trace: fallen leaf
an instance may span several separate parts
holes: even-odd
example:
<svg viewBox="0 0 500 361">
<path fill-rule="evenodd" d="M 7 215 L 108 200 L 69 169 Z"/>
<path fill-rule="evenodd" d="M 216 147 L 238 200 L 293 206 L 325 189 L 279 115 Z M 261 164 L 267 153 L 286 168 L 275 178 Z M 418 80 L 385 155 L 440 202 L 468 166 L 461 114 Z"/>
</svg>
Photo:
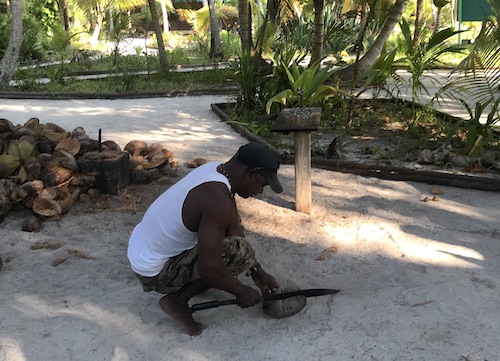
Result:
<svg viewBox="0 0 500 361">
<path fill-rule="evenodd" d="M 63 246 L 64 245 L 60 242 L 55 240 L 47 240 L 43 241 L 38 241 L 34 243 L 31 245 L 31 249 L 35 250 L 42 249 L 57 249 Z"/>
<path fill-rule="evenodd" d="M 442 195 L 444 193 L 438 186 L 434 186 L 431 190 L 430 193 L 436 195 Z"/>
<path fill-rule="evenodd" d="M 321 261 L 327 258 L 333 254 L 338 252 L 338 250 L 337 246 L 332 246 L 322 251 L 321 254 L 315 259 Z"/>
<path fill-rule="evenodd" d="M 67 257 L 63 255 L 61 255 L 52 260 L 51 265 L 55 267 L 67 260 Z"/>
</svg>

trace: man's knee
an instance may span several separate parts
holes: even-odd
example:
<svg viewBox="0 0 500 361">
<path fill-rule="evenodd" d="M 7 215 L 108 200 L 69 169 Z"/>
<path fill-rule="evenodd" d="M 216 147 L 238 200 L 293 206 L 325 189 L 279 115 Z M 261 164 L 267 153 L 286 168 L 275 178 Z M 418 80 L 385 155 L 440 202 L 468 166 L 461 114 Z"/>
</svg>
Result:
<svg viewBox="0 0 500 361">
<path fill-rule="evenodd" d="M 222 257 L 226 266 L 230 270 L 231 274 L 235 276 L 243 272 L 244 272 L 257 263 L 254 250 L 248 241 L 243 237 L 232 236 L 224 238 L 223 252 Z"/>
</svg>

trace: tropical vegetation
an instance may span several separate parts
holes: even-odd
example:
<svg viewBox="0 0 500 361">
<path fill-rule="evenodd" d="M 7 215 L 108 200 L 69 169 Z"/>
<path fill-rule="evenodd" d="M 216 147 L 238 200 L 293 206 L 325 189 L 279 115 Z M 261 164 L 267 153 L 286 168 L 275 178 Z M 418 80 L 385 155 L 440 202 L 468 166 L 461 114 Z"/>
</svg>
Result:
<svg viewBox="0 0 500 361">
<path fill-rule="evenodd" d="M 471 33 L 458 32 L 453 26 L 450 1 L 444 0 L 205 0 L 201 1 L 157 0 L 1 0 L 0 5 L 0 90 L 15 91 L 82 93 L 161 91 L 181 86 L 188 90 L 203 87 L 238 86 L 233 116 L 240 122 L 255 122 L 255 115 L 276 114 L 284 107 L 319 106 L 323 108 L 323 128 L 348 132 L 359 123 L 356 118 L 357 99 L 367 91 L 401 98 L 407 87 L 411 90 L 407 99 L 412 100 L 407 127 L 413 131 L 421 128 L 421 115 L 445 97 L 455 97 L 470 114 L 470 119 L 448 126 L 444 137 L 449 145 L 462 139 L 464 152 L 475 155 L 498 145 L 498 95 L 500 80 L 499 0 L 488 0 L 494 13 Z M 424 74 L 437 67 L 453 68 L 451 81 L 436 94 L 430 94 L 424 79 Z M 176 70 L 180 64 L 209 64 L 208 69 L 192 74 L 182 74 Z M 132 38 L 141 39 L 146 46 L 137 47 L 134 54 L 124 53 L 121 45 Z M 113 77 L 78 80 L 77 75 L 108 73 Z M 258 125 L 259 131 L 272 126 L 272 120 Z M 471 45 L 457 43 L 460 38 L 470 37 Z M 429 103 L 423 104 L 422 93 L 433 98 Z M 227 65 L 224 70 L 216 69 L 222 59 Z M 182 23 L 184 31 L 172 30 Z"/>
</svg>

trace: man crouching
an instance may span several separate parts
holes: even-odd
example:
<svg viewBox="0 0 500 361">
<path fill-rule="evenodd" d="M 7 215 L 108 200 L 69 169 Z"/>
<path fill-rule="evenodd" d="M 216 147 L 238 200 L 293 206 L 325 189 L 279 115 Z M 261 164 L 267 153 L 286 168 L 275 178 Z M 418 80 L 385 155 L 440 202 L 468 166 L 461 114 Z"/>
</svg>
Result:
<svg viewBox="0 0 500 361">
<path fill-rule="evenodd" d="M 245 238 L 243 228 L 234 198 L 235 194 L 245 198 L 258 194 L 268 185 L 277 193 L 284 191 L 277 177 L 279 162 L 275 156 L 265 145 L 258 143 L 247 143 L 226 163 L 209 162 L 192 171 L 157 198 L 148 209 L 140 223 L 133 230 L 128 247 L 128 258 L 145 291 L 155 291 L 165 295 L 159 302 L 160 307 L 186 332 L 192 336 L 201 335 L 204 326 L 194 320 L 189 309 L 188 302 L 193 296 L 198 295 L 213 287 L 235 295 L 239 306 L 246 308 L 261 302 L 261 294 L 254 289 L 241 283 L 236 276 L 244 272 L 251 277 L 263 294 L 275 292 L 279 287 L 273 276 L 265 272 L 255 258 L 255 252 Z"/>
</svg>

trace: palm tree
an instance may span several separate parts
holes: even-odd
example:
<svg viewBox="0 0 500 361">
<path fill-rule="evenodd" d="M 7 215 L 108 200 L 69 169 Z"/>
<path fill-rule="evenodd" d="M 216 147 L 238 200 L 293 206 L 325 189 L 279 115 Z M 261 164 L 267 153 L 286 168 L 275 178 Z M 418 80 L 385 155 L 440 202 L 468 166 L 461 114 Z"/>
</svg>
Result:
<svg viewBox="0 0 500 361">
<path fill-rule="evenodd" d="M 424 19 L 423 16 L 424 4 L 424 0 L 417 0 L 416 3 L 415 20 L 414 27 L 414 31 L 413 42 L 414 46 L 418 46 L 420 44 L 421 40 L 421 36 L 423 23 Z"/>
<path fill-rule="evenodd" d="M 324 38 L 324 0 L 313 0 L 314 8 L 314 18 L 313 39 L 311 53 L 311 65 L 321 60 L 322 58 Z"/>
<path fill-rule="evenodd" d="M 361 74 L 369 70 L 379 56 L 387 39 L 388 39 L 402 15 L 407 4 L 408 0 L 396 0 L 395 4 L 390 8 L 384 23 L 376 39 L 373 44 L 363 56 L 358 61 L 338 73 L 345 79 L 353 79 L 354 69 L 357 69 L 357 73 Z"/>
<path fill-rule="evenodd" d="M 156 0 L 148 0 L 151 13 L 152 17 L 152 22 L 155 33 L 157 40 L 158 51 L 160 63 L 160 71 L 162 75 L 167 76 L 169 71 L 169 67 L 165 49 L 164 44 L 161 26 L 159 20 L 158 12 L 156 6 Z"/>
<path fill-rule="evenodd" d="M 23 10 L 22 5 L 22 1 L 13 1 L 10 6 L 11 12 L 11 31 L 8 45 L 0 64 L 0 90 L 6 89 L 11 81 L 18 62 L 21 43 L 22 41 L 22 14 Z"/>
<path fill-rule="evenodd" d="M 210 26 L 211 44 L 209 56 L 214 59 L 217 58 L 222 58 L 222 45 L 221 41 L 219 23 L 215 9 L 214 0 L 208 0 L 208 4 L 210 21 Z"/>
</svg>

